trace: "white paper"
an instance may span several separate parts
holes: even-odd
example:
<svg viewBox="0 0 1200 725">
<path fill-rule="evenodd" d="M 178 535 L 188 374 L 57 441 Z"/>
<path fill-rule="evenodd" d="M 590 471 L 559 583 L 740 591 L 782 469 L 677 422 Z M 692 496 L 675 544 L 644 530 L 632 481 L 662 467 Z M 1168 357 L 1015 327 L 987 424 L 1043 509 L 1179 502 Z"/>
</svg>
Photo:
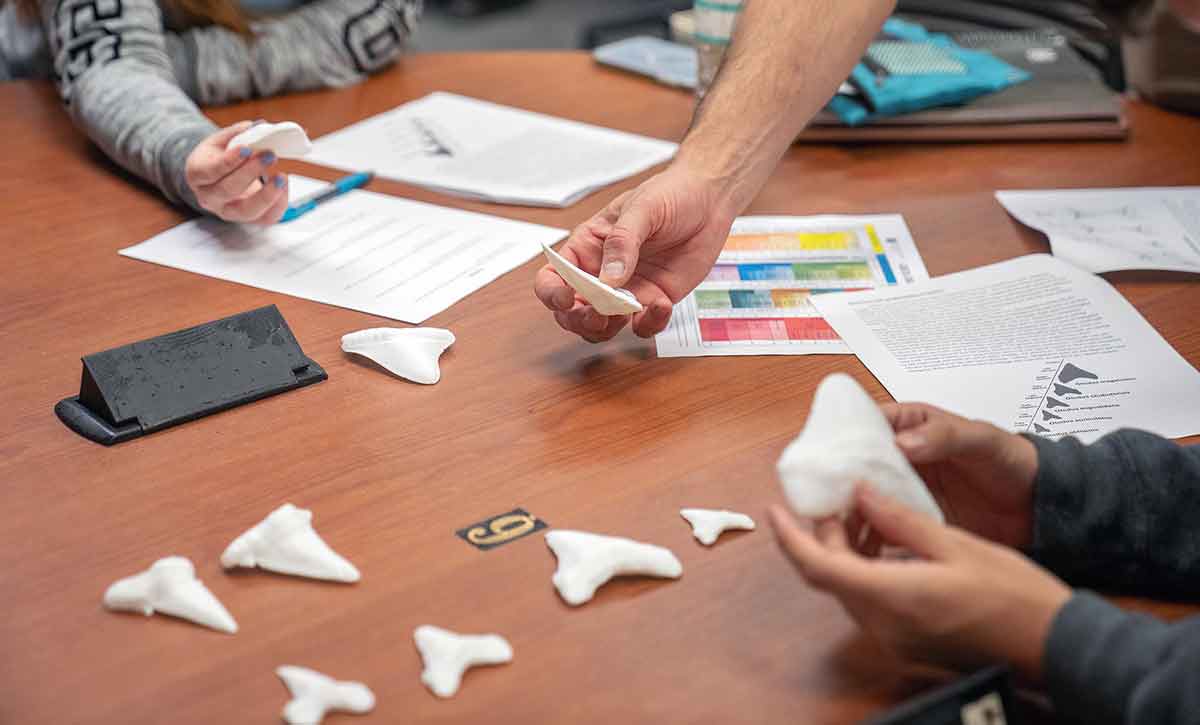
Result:
<svg viewBox="0 0 1200 725">
<path fill-rule="evenodd" d="M 674 308 L 668 327 L 656 337 L 658 357 L 725 355 L 787 355 L 825 353 L 851 353 L 810 301 L 826 293 L 906 285 L 929 277 L 901 215 L 872 215 L 866 216 L 769 217 L 760 215 L 736 219 L 725 247 L 708 278 Z"/>
<path fill-rule="evenodd" d="M 451 209 L 356 189 L 326 203 L 293 221 L 266 227 L 231 224 L 210 218 L 192 220 L 119 252 L 124 256 L 411 323 L 418 324 L 542 252 L 542 244 L 553 244 L 567 235 L 563 230 Z M 320 181 L 292 175 L 290 192 L 293 199 L 325 186 Z"/>
<path fill-rule="evenodd" d="M 449 193 L 494 202 L 563 208 L 602 187 L 641 172 L 674 156 L 677 144 L 544 115 L 439 91 L 317 139 L 307 161 L 355 171 L 372 169 L 381 176 Z"/>
<path fill-rule="evenodd" d="M 995 198 L 1019 221 L 1044 233 L 1048 238 L 1054 254 L 1086 270 L 1097 272 L 1138 269 L 1200 272 L 1200 187 L 1140 188 L 1024 191 L 998 191 Z"/>
<path fill-rule="evenodd" d="M 1200 376 L 1108 282 L 1050 255 L 1032 255 L 938 278 L 903 289 L 823 296 L 814 303 L 868 368 L 898 401 L 925 401 L 967 417 L 985 420 L 1010 431 L 1035 433 L 1054 438 L 1073 435 L 1086 442 L 1121 427 L 1135 427 L 1173 438 L 1200 433 Z"/>
</svg>

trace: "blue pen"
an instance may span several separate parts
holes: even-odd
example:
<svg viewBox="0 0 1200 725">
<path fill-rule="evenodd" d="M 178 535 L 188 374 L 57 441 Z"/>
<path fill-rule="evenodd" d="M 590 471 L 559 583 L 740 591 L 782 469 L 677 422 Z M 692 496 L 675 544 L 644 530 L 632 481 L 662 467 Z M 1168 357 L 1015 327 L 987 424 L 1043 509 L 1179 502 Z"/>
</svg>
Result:
<svg viewBox="0 0 1200 725">
<path fill-rule="evenodd" d="M 333 182 L 328 186 L 294 201 L 287 208 L 279 222 L 287 222 L 295 219 L 312 210 L 322 203 L 354 189 L 364 186 L 374 177 L 374 172 L 363 172 L 344 177 Z"/>
</svg>

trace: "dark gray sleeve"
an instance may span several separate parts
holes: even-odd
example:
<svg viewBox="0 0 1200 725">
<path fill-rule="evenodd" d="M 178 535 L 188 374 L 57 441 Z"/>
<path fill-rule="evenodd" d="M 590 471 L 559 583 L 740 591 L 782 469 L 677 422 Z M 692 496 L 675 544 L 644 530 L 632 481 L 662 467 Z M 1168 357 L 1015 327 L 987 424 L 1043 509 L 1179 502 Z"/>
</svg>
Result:
<svg viewBox="0 0 1200 725">
<path fill-rule="evenodd" d="M 1074 585 L 1147 594 L 1195 596 L 1200 576 L 1200 454 L 1200 446 L 1185 447 L 1155 435 L 1138 430 L 1120 430 L 1086 446 L 1071 437 L 1057 442 L 1028 435 L 1038 448 L 1039 467 L 1034 490 L 1034 530 L 1030 556 Z"/>
<path fill-rule="evenodd" d="M 178 86 L 164 44 L 162 17 L 157 0 L 43 0 L 42 17 L 60 93 L 74 122 L 111 158 L 126 169 L 158 186 L 169 199 L 196 207 L 196 201 L 184 177 L 185 161 L 198 142 L 217 129 Z"/>
<path fill-rule="evenodd" d="M 421 0 L 320 0 L 289 13 L 253 23 L 253 36 L 244 36 L 218 26 L 205 26 L 166 36 L 175 74 L 189 95 L 204 105 L 226 103 L 287 92 L 349 85 L 394 62 L 412 34 L 422 7 Z"/>
<path fill-rule="evenodd" d="M 1056 614 L 1042 659 L 1046 685 L 1057 711 L 1071 722 L 1093 725 L 1137 724 L 1176 725 L 1200 723 L 1200 615 L 1169 624 L 1145 615 L 1126 612 L 1091 593 L 1080 590 Z"/>
</svg>

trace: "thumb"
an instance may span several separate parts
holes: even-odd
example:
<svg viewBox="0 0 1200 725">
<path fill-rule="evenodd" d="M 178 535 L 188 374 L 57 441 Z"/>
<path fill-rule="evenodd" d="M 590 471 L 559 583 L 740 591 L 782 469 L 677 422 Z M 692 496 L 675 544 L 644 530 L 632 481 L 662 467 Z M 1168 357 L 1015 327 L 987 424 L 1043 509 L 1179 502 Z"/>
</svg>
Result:
<svg viewBox="0 0 1200 725">
<path fill-rule="evenodd" d="M 256 122 L 248 121 L 243 121 L 221 129 L 214 134 L 206 138 L 205 142 L 213 145 L 219 150 L 224 151 L 226 146 L 234 137 L 250 128 Z"/>
<path fill-rule="evenodd" d="M 919 425 L 900 431 L 895 438 L 895 442 L 910 461 L 915 464 L 935 463 L 968 452 L 975 440 L 970 422 L 946 414 L 929 418 Z"/>
<path fill-rule="evenodd" d="M 885 543 L 902 547 L 925 558 L 933 560 L 944 560 L 950 557 L 954 546 L 948 537 L 949 529 L 929 517 L 911 510 L 892 499 L 877 492 L 868 485 L 861 485 L 857 491 L 856 496 L 859 513 Z"/>
<path fill-rule="evenodd" d="M 632 276 L 638 261 L 641 246 L 655 230 L 657 215 L 653 208 L 653 202 L 644 200 L 644 196 L 635 196 L 622 210 L 603 243 L 602 259 L 599 278 L 608 285 L 619 288 L 624 286 Z"/>
</svg>

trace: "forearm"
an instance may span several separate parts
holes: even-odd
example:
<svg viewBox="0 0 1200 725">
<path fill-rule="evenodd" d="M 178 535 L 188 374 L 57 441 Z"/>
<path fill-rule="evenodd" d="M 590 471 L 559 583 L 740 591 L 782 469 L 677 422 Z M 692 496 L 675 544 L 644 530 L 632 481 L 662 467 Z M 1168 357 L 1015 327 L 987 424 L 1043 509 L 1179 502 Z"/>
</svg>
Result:
<svg viewBox="0 0 1200 725">
<path fill-rule="evenodd" d="M 1200 707 L 1200 687 L 1196 686 L 1200 663 L 1200 616 L 1170 625 L 1148 616 L 1125 612 L 1090 593 L 1078 592 L 1055 616 L 1042 658 L 1045 683 L 1057 710 L 1071 721 L 1101 725 L 1123 723 L 1155 723 L 1163 725 L 1194 722 Z"/>
<path fill-rule="evenodd" d="M 253 36 L 244 36 L 219 26 L 199 27 L 167 38 L 175 74 L 190 95 L 202 104 L 218 104 L 294 91 L 349 85 L 395 61 L 415 27 L 422 3 L 417 0 L 322 0 L 292 12 L 255 23 Z"/>
<path fill-rule="evenodd" d="M 721 189 L 721 197 L 730 214 L 738 214 L 752 201 L 780 158 L 809 120 L 822 108 L 847 76 L 894 7 L 894 0 L 816 0 L 800 3 L 790 0 L 750 0 L 739 19 L 737 30 L 714 85 L 698 108 L 692 126 L 679 151 L 677 163 L 686 167 L 689 173 L 707 177 Z"/>
<path fill-rule="evenodd" d="M 1194 536 L 1194 523 L 1200 516 L 1200 447 L 1182 447 L 1171 441 L 1141 431 L 1123 430 L 1109 435 L 1086 447 L 1072 438 L 1056 442 L 1031 437 L 1038 447 L 1039 467 L 1034 486 L 1034 523 L 1031 556 L 1072 583 L 1109 589 L 1117 588 L 1169 594 L 1193 594 L 1200 571 L 1200 540 Z"/>
</svg>

